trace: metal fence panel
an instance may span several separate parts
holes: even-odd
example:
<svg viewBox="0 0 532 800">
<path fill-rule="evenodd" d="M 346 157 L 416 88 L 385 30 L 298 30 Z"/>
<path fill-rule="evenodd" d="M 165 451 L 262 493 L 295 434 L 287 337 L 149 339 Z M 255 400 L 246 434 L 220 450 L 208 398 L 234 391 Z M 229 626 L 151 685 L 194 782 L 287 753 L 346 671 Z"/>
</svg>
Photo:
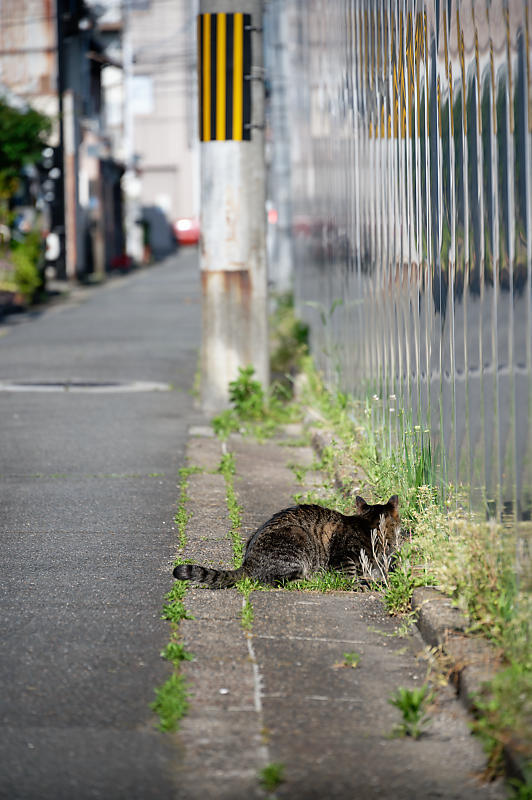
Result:
<svg viewBox="0 0 532 800">
<path fill-rule="evenodd" d="M 376 413 L 388 416 L 398 441 L 405 426 L 429 429 L 435 447 L 440 446 L 443 480 L 470 485 L 474 502 L 486 501 L 492 510 L 516 512 L 521 519 L 530 519 L 532 504 L 532 58 L 531 40 L 532 5 L 524 0 L 335 0 L 294 0 L 289 5 L 294 29 L 291 78 L 293 227 L 295 240 L 295 291 L 299 312 L 311 324 L 313 352 L 329 383 L 358 396 L 374 398 Z"/>
</svg>

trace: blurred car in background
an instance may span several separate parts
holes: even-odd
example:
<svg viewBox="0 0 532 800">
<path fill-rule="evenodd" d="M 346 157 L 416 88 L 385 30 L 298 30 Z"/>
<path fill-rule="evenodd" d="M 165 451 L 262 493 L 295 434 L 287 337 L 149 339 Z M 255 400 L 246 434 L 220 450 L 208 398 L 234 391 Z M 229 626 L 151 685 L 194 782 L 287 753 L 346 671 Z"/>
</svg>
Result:
<svg viewBox="0 0 532 800">
<path fill-rule="evenodd" d="M 193 245 L 198 244 L 200 236 L 200 229 L 199 220 L 195 217 L 177 219 L 174 223 L 174 233 L 179 245 Z"/>
</svg>

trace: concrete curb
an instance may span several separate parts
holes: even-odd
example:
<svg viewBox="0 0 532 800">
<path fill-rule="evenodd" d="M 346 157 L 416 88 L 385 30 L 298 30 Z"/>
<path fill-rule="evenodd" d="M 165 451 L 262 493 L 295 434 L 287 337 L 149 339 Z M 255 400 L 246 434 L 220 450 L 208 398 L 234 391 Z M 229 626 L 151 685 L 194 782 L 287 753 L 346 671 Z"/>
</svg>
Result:
<svg viewBox="0 0 532 800">
<path fill-rule="evenodd" d="M 417 626 L 423 639 L 429 646 L 438 647 L 451 659 L 450 678 L 464 706 L 471 712 L 474 708 L 474 696 L 479 693 L 483 685 L 492 678 L 500 665 L 500 660 L 494 648 L 484 639 L 467 636 L 468 622 L 465 616 L 452 605 L 452 601 L 438 590 L 432 587 L 420 587 L 415 589 L 412 598 L 412 609 L 417 612 Z"/>
<path fill-rule="evenodd" d="M 414 590 L 411 605 L 416 614 L 417 627 L 423 639 L 429 646 L 439 647 L 450 660 L 449 677 L 461 702 L 468 712 L 475 715 L 475 697 L 480 694 L 485 684 L 493 678 L 501 665 L 501 660 L 495 648 L 485 639 L 473 637 L 467 634 L 469 620 L 452 604 L 452 600 L 433 587 L 419 587 Z M 519 750 L 518 742 L 510 741 L 503 746 L 506 776 L 526 783 L 526 758 Z"/>
</svg>

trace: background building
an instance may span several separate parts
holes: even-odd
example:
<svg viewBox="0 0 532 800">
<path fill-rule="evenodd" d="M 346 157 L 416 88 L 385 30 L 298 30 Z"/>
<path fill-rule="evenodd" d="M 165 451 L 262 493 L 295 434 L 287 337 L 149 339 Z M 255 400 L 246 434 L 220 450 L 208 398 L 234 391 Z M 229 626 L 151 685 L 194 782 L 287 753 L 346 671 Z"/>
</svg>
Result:
<svg viewBox="0 0 532 800">
<path fill-rule="evenodd" d="M 86 0 L 56 0 L 55 6 L 46 0 L 3 0 L 0 24 L 0 82 L 28 104 L 49 115 L 55 124 L 50 143 L 56 149 L 49 166 L 59 168 L 52 219 L 62 244 L 60 257 L 54 264 L 59 277 L 77 278 L 102 277 L 107 270 L 128 265 L 130 256 L 135 261 L 147 260 L 143 239 L 149 238 L 151 256 L 161 257 L 176 247 L 172 226 L 177 218 L 198 216 L 198 179 L 197 175 L 195 3 L 187 0 Z"/>
<path fill-rule="evenodd" d="M 174 247 L 172 225 L 178 218 L 199 216 L 198 139 L 197 134 L 196 21 L 197 3 L 190 0 L 132 0 L 125 13 L 126 35 L 128 39 L 126 53 L 130 53 L 131 67 L 129 95 L 130 101 L 131 144 L 139 186 L 135 188 L 142 219 L 148 227 L 152 254 L 160 257 Z"/>
<path fill-rule="evenodd" d="M 106 53 L 106 43 L 99 34 L 97 16 L 82 0 L 57 0 L 55 7 L 45 0 L 3 0 L 0 27 L 0 81 L 29 105 L 49 115 L 55 126 L 49 143 L 56 150 L 45 157 L 49 167 L 55 170 L 53 191 L 49 191 L 51 210 L 51 225 L 61 242 L 60 254 L 54 264 L 59 277 L 85 279 L 91 276 L 102 277 L 124 254 L 120 183 L 123 167 L 116 159 L 106 132 L 101 82 L 102 70 L 111 63 Z"/>
</svg>

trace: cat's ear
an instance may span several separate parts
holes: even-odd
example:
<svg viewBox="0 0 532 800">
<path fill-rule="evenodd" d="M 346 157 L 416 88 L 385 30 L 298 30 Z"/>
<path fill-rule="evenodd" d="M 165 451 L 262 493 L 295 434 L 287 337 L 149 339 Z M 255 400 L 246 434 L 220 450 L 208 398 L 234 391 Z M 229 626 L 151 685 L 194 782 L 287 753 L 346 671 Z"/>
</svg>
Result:
<svg viewBox="0 0 532 800">
<path fill-rule="evenodd" d="M 389 500 L 387 504 L 388 506 L 391 510 L 392 516 L 397 517 L 398 515 L 399 500 L 398 495 L 393 495 Z"/>
<path fill-rule="evenodd" d="M 356 507 L 361 511 L 365 510 L 368 506 L 368 505 L 365 500 L 361 497 L 357 495 L 355 499 Z"/>
</svg>

